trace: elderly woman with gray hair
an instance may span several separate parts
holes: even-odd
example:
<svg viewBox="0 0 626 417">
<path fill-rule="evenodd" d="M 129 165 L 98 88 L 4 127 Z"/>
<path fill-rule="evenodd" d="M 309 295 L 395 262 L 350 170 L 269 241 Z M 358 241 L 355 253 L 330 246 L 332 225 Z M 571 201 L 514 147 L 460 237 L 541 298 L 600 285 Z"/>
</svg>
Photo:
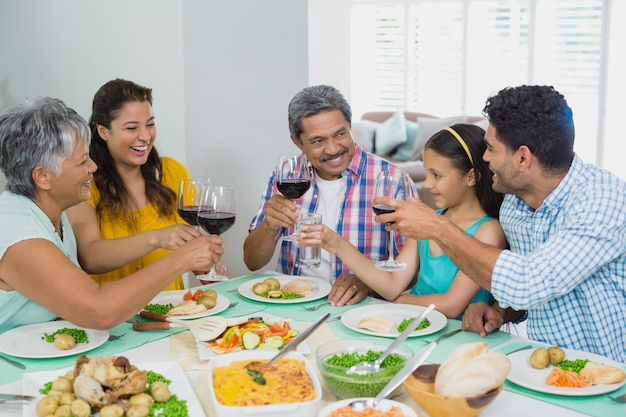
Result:
<svg viewBox="0 0 626 417">
<path fill-rule="evenodd" d="M 131 317 L 144 306 L 175 277 L 188 270 L 209 270 L 214 263 L 218 262 L 222 254 L 221 239 L 208 236 L 197 237 L 162 259 L 123 279 L 102 286 L 97 284 L 79 267 L 76 241 L 64 210 L 88 199 L 90 195 L 90 182 L 97 167 L 89 156 L 90 130 L 85 120 L 59 100 L 44 98 L 11 108 L 0 117 L 0 168 L 6 177 L 7 189 L 0 196 L 0 315 L 0 333 L 21 325 L 52 320 L 59 316 L 79 326 L 97 329 L 108 329 Z"/>
</svg>

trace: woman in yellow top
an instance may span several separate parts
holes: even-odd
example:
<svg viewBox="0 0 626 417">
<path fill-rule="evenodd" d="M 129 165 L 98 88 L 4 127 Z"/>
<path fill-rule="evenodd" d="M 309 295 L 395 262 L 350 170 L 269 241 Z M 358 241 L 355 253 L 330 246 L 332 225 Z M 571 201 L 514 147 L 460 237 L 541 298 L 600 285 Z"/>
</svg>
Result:
<svg viewBox="0 0 626 417">
<path fill-rule="evenodd" d="M 177 214 L 177 193 L 180 180 L 190 176 L 185 166 L 170 158 L 160 157 L 154 145 L 156 134 L 155 120 L 152 110 L 152 90 L 126 80 L 116 79 L 104 84 L 94 96 L 90 121 L 92 136 L 90 155 L 98 167 L 91 185 L 91 196 L 86 203 L 82 203 L 67 211 L 77 239 L 79 261 L 83 269 L 90 273 L 95 281 L 102 284 L 120 279 L 131 274 L 156 261 L 188 241 L 200 236 L 200 232 L 183 221 Z M 167 286 L 165 290 L 176 290 L 185 288 L 180 275 Z M 106 259 L 100 256 L 104 250 L 107 254 Z"/>
</svg>

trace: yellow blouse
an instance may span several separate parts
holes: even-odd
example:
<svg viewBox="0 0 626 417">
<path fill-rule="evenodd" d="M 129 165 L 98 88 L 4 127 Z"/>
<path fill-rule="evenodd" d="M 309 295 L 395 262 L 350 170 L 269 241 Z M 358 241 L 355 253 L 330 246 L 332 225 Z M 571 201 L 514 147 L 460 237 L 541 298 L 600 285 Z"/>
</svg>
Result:
<svg viewBox="0 0 626 417">
<path fill-rule="evenodd" d="M 176 205 L 174 205 L 174 218 L 160 216 L 152 204 L 148 204 L 139 210 L 133 213 L 137 221 L 135 230 L 130 230 L 126 223 L 120 218 L 113 218 L 107 213 L 103 216 L 98 216 L 102 239 L 109 239 L 126 237 L 138 232 L 160 228 L 176 224 L 187 224 L 178 216 Z M 159 248 L 136 260 L 116 270 L 102 274 L 91 274 L 92 278 L 101 285 L 125 277 L 158 260 L 172 251 Z M 180 179 L 190 177 L 189 173 L 183 165 L 171 158 L 162 157 L 163 175 L 162 184 L 173 190 L 178 195 Z M 87 202 L 94 208 L 100 199 L 100 194 L 93 181 L 91 187 L 91 196 Z M 184 289 L 182 276 L 179 276 L 167 286 L 164 290 L 177 290 Z"/>
</svg>

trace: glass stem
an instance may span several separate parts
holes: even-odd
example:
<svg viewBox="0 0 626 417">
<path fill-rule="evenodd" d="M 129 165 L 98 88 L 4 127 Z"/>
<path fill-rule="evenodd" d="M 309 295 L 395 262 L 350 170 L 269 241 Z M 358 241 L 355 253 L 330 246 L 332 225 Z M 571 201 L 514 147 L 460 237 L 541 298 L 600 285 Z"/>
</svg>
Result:
<svg viewBox="0 0 626 417">
<path fill-rule="evenodd" d="M 388 258 L 390 262 L 394 262 L 394 242 L 395 236 L 393 231 L 390 231 L 389 234 L 389 253 Z"/>
</svg>

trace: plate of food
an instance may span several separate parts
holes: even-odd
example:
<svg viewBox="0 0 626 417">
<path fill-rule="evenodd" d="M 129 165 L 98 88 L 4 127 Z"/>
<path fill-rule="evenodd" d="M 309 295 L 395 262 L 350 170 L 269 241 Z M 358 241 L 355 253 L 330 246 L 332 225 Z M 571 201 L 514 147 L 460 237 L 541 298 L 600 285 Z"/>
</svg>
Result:
<svg viewBox="0 0 626 417">
<path fill-rule="evenodd" d="M 68 321 L 59 320 L 22 326 L 12 329 L 0 334 L 0 352 L 17 357 L 28 358 L 56 358 L 74 355 L 92 350 L 106 342 L 109 336 L 109 331 L 89 329 L 74 325 Z"/>
<path fill-rule="evenodd" d="M 624 366 L 608 358 L 593 353 L 563 348 L 557 364 L 550 363 L 552 351 L 548 354 L 548 349 L 553 347 L 548 347 L 538 352 L 540 348 L 515 352 L 508 355 L 511 362 L 511 369 L 507 379 L 516 384 L 529 389 L 545 393 L 567 396 L 587 396 L 608 393 L 616 390 L 623 386 L 626 381 L 625 377 Z M 541 368 L 535 368 L 531 362 L 536 366 Z M 547 360 L 544 355 L 548 355 Z"/>
<path fill-rule="evenodd" d="M 230 300 L 225 296 L 216 292 L 212 289 L 190 289 L 188 290 L 182 290 L 164 291 L 158 294 L 144 309 L 155 313 L 173 317 L 180 319 L 194 319 L 208 316 L 216 314 L 226 309 L 230 304 Z"/>
<path fill-rule="evenodd" d="M 151 406 L 154 415 L 189 416 L 196 416 L 205 415 L 202 407 L 180 365 L 176 362 L 163 361 L 165 362 L 141 363 L 132 364 L 137 370 L 148 372 L 148 380 L 150 384 L 154 378 L 159 378 L 154 372 L 170 382 L 164 381 L 166 385 L 161 384 L 153 385 L 152 389 L 158 387 L 159 391 L 152 390 L 150 394 L 155 401 Z M 39 407 L 43 409 L 46 405 L 44 401 L 45 397 L 40 391 L 47 383 L 60 384 L 67 383 L 67 381 L 59 378 L 74 370 L 73 366 L 65 369 L 24 374 L 22 379 L 23 393 L 27 395 L 33 395 L 35 399 L 24 404 L 22 413 L 26 417 L 36 417 L 44 414 L 38 414 L 38 403 L 43 402 Z M 98 412 L 83 415 L 103 416 L 104 412 Z M 166 401 L 167 393 L 171 394 L 171 398 Z M 93 401 L 90 399 L 86 401 L 90 406 Z M 108 357 L 93 357 L 88 359 L 99 358 L 105 359 Z M 141 399 L 139 402 L 146 398 L 144 394 Z M 92 412 L 97 407 L 90 407 Z M 188 413 L 183 413 L 185 406 Z M 70 384 L 69 389 L 75 389 Z M 110 408 L 107 412 L 114 412 Z M 109 390 L 105 388 L 108 396 Z M 120 414 L 106 414 L 110 415 L 122 415 Z M 125 398 L 126 394 L 119 397 Z M 132 381 L 135 378 L 127 378 Z"/>
<path fill-rule="evenodd" d="M 238 288 L 239 293 L 246 298 L 256 301 L 279 304 L 288 304 L 301 303 L 316 300 L 326 296 L 330 293 L 331 285 L 327 282 L 317 278 L 297 276 L 281 275 L 277 276 L 250 280 L 240 285 Z"/>
<path fill-rule="evenodd" d="M 247 320 L 243 319 L 237 324 L 230 326 L 214 341 L 204 342 L 197 341 L 197 348 L 200 359 L 207 360 L 217 355 L 243 351 L 258 350 L 279 350 L 300 333 L 300 323 L 271 315 L 251 315 Z M 304 354 L 311 353 L 310 347 L 305 339 L 296 349 L 298 353 Z"/>
<path fill-rule="evenodd" d="M 420 315 L 427 308 L 421 306 L 405 304 L 385 303 L 377 303 L 352 309 L 343 313 L 341 317 L 341 321 L 344 325 L 352 330 L 369 335 L 395 338 L 404 330 L 409 323 Z M 447 323 L 447 318 L 441 313 L 434 309 L 409 337 L 413 337 L 426 335 L 434 333 L 445 327 Z"/>
</svg>

